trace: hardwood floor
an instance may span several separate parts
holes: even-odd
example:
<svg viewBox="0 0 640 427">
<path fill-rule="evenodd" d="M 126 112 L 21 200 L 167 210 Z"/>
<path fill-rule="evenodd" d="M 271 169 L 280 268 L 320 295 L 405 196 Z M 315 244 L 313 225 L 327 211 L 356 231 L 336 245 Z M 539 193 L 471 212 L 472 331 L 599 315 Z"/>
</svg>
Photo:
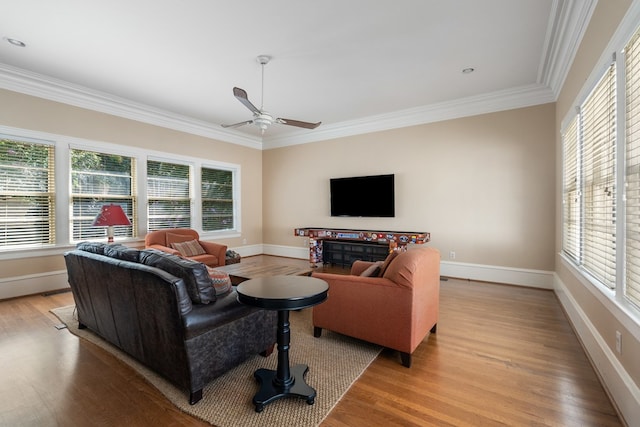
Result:
<svg viewBox="0 0 640 427">
<path fill-rule="evenodd" d="M 433 334 L 414 352 L 412 368 L 401 367 L 397 352 L 385 350 L 349 390 L 323 423 L 323 427 L 373 426 L 622 426 L 621 422 L 561 309 L 552 291 L 450 279 L 441 283 L 441 311 L 437 334 Z M 47 310 L 74 303 L 71 292 L 45 296 L 39 295 L 0 301 L 0 426 L 85 426 L 90 425 L 119 426 L 198 426 L 207 425 L 179 411 L 141 377 L 122 363 L 97 347 L 55 327 L 60 322 Z M 252 262 L 306 263 L 306 261 L 261 256 L 251 258 Z"/>
</svg>

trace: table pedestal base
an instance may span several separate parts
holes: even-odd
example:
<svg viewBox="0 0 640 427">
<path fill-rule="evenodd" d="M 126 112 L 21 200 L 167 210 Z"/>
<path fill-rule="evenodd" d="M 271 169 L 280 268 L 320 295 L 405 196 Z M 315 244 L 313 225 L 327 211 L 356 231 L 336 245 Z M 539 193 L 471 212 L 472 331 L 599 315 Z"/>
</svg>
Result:
<svg viewBox="0 0 640 427">
<path fill-rule="evenodd" d="M 292 367 L 290 371 L 290 380 L 289 384 L 280 385 L 277 376 L 277 371 L 265 369 L 259 369 L 255 371 L 254 376 L 260 383 L 260 389 L 253 398 L 256 412 L 262 412 L 265 405 L 284 397 L 292 396 L 306 399 L 307 403 L 310 405 L 314 404 L 316 395 L 316 390 L 306 384 L 304 377 L 308 370 L 308 366 L 303 364 L 299 364 Z"/>
</svg>

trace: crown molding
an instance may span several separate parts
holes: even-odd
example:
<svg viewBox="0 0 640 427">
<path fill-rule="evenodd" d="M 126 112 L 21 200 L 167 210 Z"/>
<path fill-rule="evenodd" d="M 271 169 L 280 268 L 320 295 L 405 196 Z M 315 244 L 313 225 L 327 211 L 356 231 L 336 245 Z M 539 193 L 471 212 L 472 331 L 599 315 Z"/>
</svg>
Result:
<svg viewBox="0 0 640 427">
<path fill-rule="evenodd" d="M 536 84 L 383 114 L 323 126 L 313 132 L 299 131 L 282 136 L 253 137 L 236 131 L 125 99 L 3 64 L 0 64 L 0 87 L 5 89 L 167 128 L 258 149 L 270 149 L 393 129 L 547 103 L 556 101 L 598 0 L 553 0 L 541 63 Z"/>
<path fill-rule="evenodd" d="M 540 63 L 538 82 L 542 85 L 551 88 L 555 99 L 557 99 L 576 54 L 581 41 L 585 33 L 593 13 L 597 4 L 597 0 L 553 0 L 552 9 L 550 15 L 544 44 L 545 48 Z"/>
<path fill-rule="evenodd" d="M 312 133 L 302 132 L 280 137 L 264 137 L 264 149 L 271 149 L 338 138 L 394 129 L 477 115 L 555 102 L 555 97 L 550 88 L 539 85 L 529 85 L 522 87 L 454 100 L 411 109 L 407 109 L 391 113 L 372 116 L 361 119 L 323 126 Z"/>
<path fill-rule="evenodd" d="M 260 138 L 246 135 L 198 120 L 105 93 L 69 83 L 64 81 L 0 63 L 0 88 L 45 99 L 133 120 L 205 137 L 258 149 L 262 149 L 262 142 Z"/>
</svg>

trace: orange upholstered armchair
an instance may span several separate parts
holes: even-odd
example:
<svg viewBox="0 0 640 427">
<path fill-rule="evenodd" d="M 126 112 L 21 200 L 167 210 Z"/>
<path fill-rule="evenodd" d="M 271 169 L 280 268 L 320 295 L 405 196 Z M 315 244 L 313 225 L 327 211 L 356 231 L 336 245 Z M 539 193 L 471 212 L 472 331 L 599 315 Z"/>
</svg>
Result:
<svg viewBox="0 0 640 427">
<path fill-rule="evenodd" d="M 329 285 L 328 299 L 324 303 L 313 307 L 314 336 L 320 337 L 323 328 L 383 346 L 400 352 L 402 364 L 407 367 L 411 367 L 411 355 L 430 331 L 435 333 L 438 319 L 440 275 L 440 255 L 438 250 L 424 247 L 411 249 L 398 254 L 387 266 L 381 277 L 360 276 L 366 269 L 373 270 L 372 262 L 356 261 L 352 264 L 351 275 L 345 275 L 313 272 L 313 276 L 327 281 Z"/>
<path fill-rule="evenodd" d="M 214 267 L 225 265 L 227 246 L 217 243 L 204 241 L 200 240 L 198 232 L 192 229 L 186 228 L 174 228 L 170 229 L 163 229 L 150 232 L 145 236 L 145 247 L 156 249 L 184 257 L 206 264 L 207 266 Z"/>
</svg>

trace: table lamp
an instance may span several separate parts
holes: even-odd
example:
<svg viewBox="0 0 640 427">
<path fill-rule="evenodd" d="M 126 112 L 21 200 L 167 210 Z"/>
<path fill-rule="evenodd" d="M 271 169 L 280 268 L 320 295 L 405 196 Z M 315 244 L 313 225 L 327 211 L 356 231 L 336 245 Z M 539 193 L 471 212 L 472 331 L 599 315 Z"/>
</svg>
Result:
<svg viewBox="0 0 640 427">
<path fill-rule="evenodd" d="M 114 231 L 113 226 L 120 225 L 131 225 L 130 221 L 123 210 L 120 205 L 112 204 L 106 204 L 101 207 L 101 210 L 93 221 L 92 226 L 106 226 L 107 228 L 108 243 L 114 243 Z"/>
</svg>

